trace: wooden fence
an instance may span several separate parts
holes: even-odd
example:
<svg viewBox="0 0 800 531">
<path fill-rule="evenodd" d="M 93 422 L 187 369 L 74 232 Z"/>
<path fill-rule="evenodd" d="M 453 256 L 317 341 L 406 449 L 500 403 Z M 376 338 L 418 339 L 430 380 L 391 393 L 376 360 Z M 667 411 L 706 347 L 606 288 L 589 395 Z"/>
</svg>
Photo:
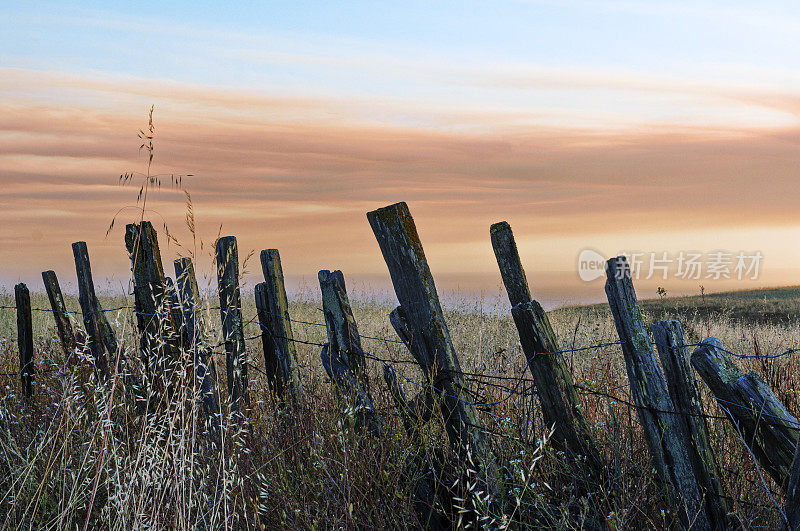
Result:
<svg viewBox="0 0 800 531">
<path fill-rule="evenodd" d="M 638 304 L 628 263 L 622 256 L 607 261 L 605 289 L 617 332 L 626 368 L 631 394 L 656 476 L 665 487 L 674 519 L 683 527 L 695 529 L 726 529 L 734 524 L 710 441 L 705 409 L 694 373 L 699 375 L 749 448 L 756 462 L 786 493 L 785 517 L 791 529 L 800 529 L 800 452 L 797 420 L 756 373 L 742 374 L 718 339 L 711 337 L 692 345 L 686 343 L 679 321 L 658 321 L 648 332 Z M 410 440 L 419 442 L 420 429 L 439 409 L 451 449 L 464 460 L 468 456 L 476 466 L 470 479 L 503 500 L 499 468 L 475 407 L 492 405 L 471 402 L 457 351 L 454 347 L 416 227 L 406 203 L 397 203 L 366 214 L 390 274 L 399 305 L 388 317 L 399 338 L 421 369 L 423 380 L 414 383 L 419 392 L 409 399 L 391 362 L 364 351 L 341 271 L 319 271 L 325 324 L 328 341 L 321 346 L 320 362 L 335 388 L 357 411 L 355 428 L 369 437 L 382 437 L 384 430 L 376 410 L 366 364 L 371 361 L 383 362 L 385 382 Z M 196 311 L 199 295 L 191 258 L 175 260 L 175 283 L 165 276 L 155 229 L 147 221 L 126 226 L 125 245 L 130 255 L 143 378 L 126 380 L 139 399 L 154 390 L 171 393 L 182 352 L 189 352 L 210 434 L 218 436 L 223 403 L 241 419 L 250 404 L 247 356 L 243 325 L 237 241 L 232 235 L 220 238 L 216 245 L 217 280 L 226 363 L 228 398 L 221 402 L 217 388 L 217 374 L 209 346 L 201 343 L 202 325 Z M 504 221 L 490 226 L 491 240 L 543 417 L 553 431 L 551 445 L 585 468 L 586 478 L 607 467 L 581 411 L 574 382 L 563 354 L 610 344 L 563 350 L 541 305 L 532 298 L 510 225 Z M 127 360 L 95 292 L 86 243 L 73 243 L 83 330 L 73 331 L 55 272 L 42 272 L 51 309 L 55 322 L 60 342 L 71 363 L 77 363 L 76 347 L 89 354 L 100 383 L 124 371 Z M 303 399 L 302 383 L 297 373 L 295 343 L 309 343 L 294 338 L 278 250 L 268 249 L 260 254 L 265 282 L 258 284 L 254 292 L 269 391 L 286 404 Z M 431 474 L 418 474 L 427 459 L 422 445 L 408 461 L 403 475 L 413 482 L 411 504 L 430 529 L 447 529 L 456 518 Z M 29 401 L 35 393 L 35 371 L 30 296 L 24 283 L 15 287 L 22 398 Z"/>
</svg>

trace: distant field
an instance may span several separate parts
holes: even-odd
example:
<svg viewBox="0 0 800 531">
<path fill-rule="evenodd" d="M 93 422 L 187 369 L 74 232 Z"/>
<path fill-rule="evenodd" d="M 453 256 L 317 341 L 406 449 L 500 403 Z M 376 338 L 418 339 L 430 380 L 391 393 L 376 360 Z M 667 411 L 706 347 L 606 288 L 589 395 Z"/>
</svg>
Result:
<svg viewBox="0 0 800 531">
<path fill-rule="evenodd" d="M 800 286 L 755 289 L 716 293 L 706 293 L 704 297 L 700 295 L 648 299 L 639 301 L 643 311 L 654 320 L 659 320 L 665 317 L 683 319 L 689 318 L 704 319 L 708 316 L 713 317 L 722 317 L 736 321 L 756 323 L 783 323 L 800 319 Z M 607 308 L 606 303 L 599 303 L 590 306 L 602 310 Z M 564 311 L 566 308 L 555 311 Z"/>
<path fill-rule="evenodd" d="M 290 301 L 298 361 L 305 400 L 292 411 L 271 400 L 263 377 L 264 357 L 251 293 L 242 300 L 253 397 L 251 435 L 240 443 L 226 443 L 223 457 L 202 443 L 203 426 L 197 418 L 196 402 L 186 410 L 179 399 L 168 401 L 162 415 L 138 418 L 120 394 L 115 406 L 119 421 L 106 440 L 101 437 L 103 422 L 91 405 L 109 401 L 103 387 L 91 380 L 86 388 L 58 344 L 51 313 L 32 312 L 38 376 L 33 405 L 18 399 L 16 320 L 14 309 L 0 310 L 0 511 L 0 522 L 25 522 L 26 527 L 57 528 L 86 522 L 92 490 L 98 485 L 90 526 L 189 528 L 190 523 L 212 529 L 231 521 L 246 527 L 322 529 L 407 528 L 420 525 L 409 503 L 409 485 L 400 472 L 413 450 L 383 381 L 383 364 L 371 360 L 366 368 L 387 437 L 365 441 L 341 422 L 348 409 L 322 371 L 318 343 L 327 340 L 319 299 L 309 296 Z M 508 475 L 508 493 L 520 496 L 526 506 L 549 510 L 552 527 L 580 528 L 584 518 L 603 519 L 610 529 L 669 527 L 663 494 L 654 478 L 637 414 L 627 405 L 631 401 L 622 353 L 617 345 L 594 347 L 619 339 L 607 304 L 563 307 L 548 313 L 562 349 L 586 349 L 564 354 L 579 391 L 580 406 L 609 466 L 587 495 L 573 490 L 579 470 L 549 447 L 540 455 L 537 444 L 546 431 L 506 300 L 492 307 L 471 300 L 445 311 L 445 318 L 468 379 L 472 399 L 489 405 L 478 409 L 479 420 L 491 430 L 492 450 Z M 729 351 L 745 354 L 781 352 L 797 345 L 800 334 L 800 287 L 790 287 L 714 294 L 642 301 L 648 325 L 667 316 L 682 321 L 687 341 L 694 344 L 709 334 L 718 337 Z M 764 480 L 706 387 L 701 385 L 713 449 L 724 474 L 724 487 L 742 527 L 778 527 L 781 521 L 773 500 L 783 504 L 781 488 L 768 477 Z M 377 338 L 397 339 L 387 318 L 391 307 L 366 294 L 351 302 L 366 352 L 392 361 L 411 396 L 422 376 L 403 346 Z M 797 357 L 788 356 L 772 360 L 735 360 L 740 369 L 757 371 L 791 412 L 800 412 L 796 390 L 800 385 Z M 221 396 L 226 396 L 225 361 L 217 301 L 203 300 L 204 343 L 214 346 Z M 138 372 L 136 323 L 130 311 L 111 311 L 111 324 Z M 436 452 L 448 451 L 441 420 L 423 429 L 426 447 Z M 530 510 L 485 515 L 514 529 L 525 525 Z M 130 298 L 100 296 L 106 310 L 133 304 Z M 33 308 L 49 308 L 46 295 L 32 294 Z M 0 290 L 0 305 L 14 306 L 13 293 Z M 80 309 L 75 296 L 66 299 L 68 310 Z M 83 324 L 79 315 L 74 315 L 74 326 Z"/>
</svg>

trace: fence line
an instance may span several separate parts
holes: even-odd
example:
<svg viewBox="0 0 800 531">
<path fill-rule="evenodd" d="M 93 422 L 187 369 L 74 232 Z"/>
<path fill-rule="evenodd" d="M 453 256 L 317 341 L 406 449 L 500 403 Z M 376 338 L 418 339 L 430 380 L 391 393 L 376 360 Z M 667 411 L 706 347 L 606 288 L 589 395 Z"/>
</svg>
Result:
<svg viewBox="0 0 800 531">
<path fill-rule="evenodd" d="M 526 360 L 518 376 L 506 376 L 462 371 L 462 375 L 475 383 L 501 389 L 509 394 L 505 397 L 492 401 L 471 401 L 459 396 L 450 395 L 433 385 L 424 384 L 402 374 L 398 373 L 403 380 L 420 389 L 431 388 L 438 393 L 460 401 L 465 404 L 480 408 L 492 407 L 506 402 L 515 397 L 524 396 L 519 390 L 520 384 L 535 384 L 534 379 L 523 376 L 531 361 Z M 587 382 L 575 383 L 575 387 L 583 394 L 602 397 L 635 409 L 642 409 L 631 401 L 600 390 L 587 387 Z M 569 348 L 551 352 L 537 353 L 536 356 L 554 355 L 580 352 L 620 345 L 621 341 L 610 341 L 582 347 Z M 774 359 L 800 352 L 800 348 L 792 348 L 777 354 L 761 355 L 749 355 L 737 353 L 718 347 L 721 351 L 741 359 Z M 417 365 L 416 361 L 381 357 L 369 352 L 359 349 L 363 357 L 387 366 L 403 364 Z M 783 427 L 800 432 L 800 425 L 791 423 L 782 418 L 762 411 L 760 415 L 765 423 Z M 698 414 L 685 411 L 657 410 L 653 412 L 681 415 L 716 420 L 731 420 L 725 415 Z M 323 348 L 328 344 L 308 340 L 280 337 L 295 343 Z M 724 412 L 729 407 L 748 409 L 742 405 L 715 396 Z M 311 326 L 326 327 L 325 323 L 286 318 L 292 322 Z M 136 310 L 131 305 L 99 310 L 99 312 L 113 312 L 123 310 Z M 255 324 L 272 335 L 271 331 L 254 318 L 246 321 L 242 321 L 242 325 Z M 369 336 L 360 337 L 387 343 L 402 343 L 402 341 Z M 0 373 L 0 377 L 11 377 L 20 376 L 20 371 Z M 480 379 L 513 382 L 513 386 L 505 386 Z M 57 366 L 37 371 L 43 373 L 50 373 L 58 371 Z M 31 308 L 35 311 L 55 313 L 51 308 Z M 699 347 L 704 343 L 683 344 L 684 348 Z M 260 338 L 260 333 L 243 338 L 247 341 Z M 259 372 L 264 373 L 256 365 L 248 362 L 248 366 L 253 367 Z M 607 391 L 615 391 L 629 384 L 623 384 Z M 0 309 L 16 309 L 16 307 L 4 305 Z M 212 349 L 224 345 L 224 341 L 212 346 Z M 138 315 L 153 316 L 149 313 L 134 312 Z M 70 311 L 71 314 L 82 315 L 80 311 Z M 207 310 L 219 309 L 219 307 L 211 307 Z"/>
<path fill-rule="evenodd" d="M 740 359 L 776 359 L 800 352 L 800 348 L 790 348 L 775 354 L 744 354 L 731 351 L 723 347 L 716 347 L 722 352 Z M 555 355 L 591 350 L 609 346 L 620 345 L 622 341 L 612 341 L 610 342 L 603 342 L 583 347 L 572 348 L 536 353 L 536 356 Z M 134 315 L 149 316 L 155 316 L 156 314 L 136 311 L 134 306 L 121 306 L 116 308 L 101 309 L 96 312 L 89 312 L 90 315 L 94 313 L 106 313 L 124 310 L 134 310 Z M 66 313 L 74 315 L 84 315 L 80 310 L 55 311 L 49 308 L 31 308 L 32 311 L 55 313 Z M 387 343 L 404 344 L 401 340 L 364 335 L 360 335 L 361 338 Z M 301 320 L 290 318 L 285 318 L 288 322 L 320 327 L 326 327 L 325 323 Z M 696 347 L 703 346 L 702 342 L 683 344 L 684 347 Z M 408 360 L 389 360 L 395 363 L 409 363 L 416 364 L 416 362 Z M 321 343 L 305 342 L 296 340 L 295 342 L 318 346 L 325 346 Z M 16 306 L 0 305 L 0 309 L 16 310 Z M 220 306 L 213 306 L 204 309 L 209 311 L 220 310 Z M 254 320 L 242 321 L 242 324 L 261 324 Z M 656 341 L 651 341 L 650 345 L 656 345 Z"/>
</svg>

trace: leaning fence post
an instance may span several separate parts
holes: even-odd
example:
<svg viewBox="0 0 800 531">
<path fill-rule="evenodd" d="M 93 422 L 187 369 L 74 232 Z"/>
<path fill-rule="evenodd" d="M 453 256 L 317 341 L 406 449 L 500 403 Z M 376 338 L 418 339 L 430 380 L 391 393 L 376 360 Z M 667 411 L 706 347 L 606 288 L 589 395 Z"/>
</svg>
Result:
<svg viewBox="0 0 800 531">
<path fill-rule="evenodd" d="M 220 421 L 219 417 L 220 411 L 217 393 L 217 375 L 213 359 L 209 348 L 200 343 L 203 336 L 201 323 L 197 315 L 197 302 L 199 298 L 199 291 L 191 258 L 184 257 L 175 260 L 174 264 L 179 301 L 183 316 L 184 327 L 189 349 L 192 353 L 196 380 L 200 386 L 201 398 L 204 412 L 210 424 L 212 434 L 217 434 Z"/>
<path fill-rule="evenodd" d="M 29 290 L 24 283 L 20 283 L 15 286 L 15 294 L 17 321 L 17 337 L 20 365 L 20 373 L 22 393 L 23 397 L 31 399 L 33 392 L 34 365 L 33 362 L 33 341 L 31 307 Z"/>
<path fill-rule="evenodd" d="M 351 309 L 343 275 L 340 271 L 321 270 L 318 274 L 321 291 L 328 341 L 322 352 L 323 367 L 336 385 L 355 395 L 358 407 L 358 423 L 365 426 L 371 431 L 377 433 L 380 429 L 370 388 L 369 379 L 365 369 L 365 361 L 357 325 Z"/>
<path fill-rule="evenodd" d="M 406 204 L 402 202 L 369 212 L 367 216 L 389 270 L 396 295 L 403 310 L 412 334 L 412 343 L 426 373 L 430 375 L 433 387 L 442 395 L 442 413 L 450 442 L 463 458 L 469 449 L 484 467 L 489 491 L 498 492 L 499 474 L 490 451 L 488 441 L 474 405 L 465 399 L 466 386 L 457 355 L 452 343 L 429 267 L 412 217 Z"/>
<path fill-rule="evenodd" d="M 258 314 L 267 320 L 262 325 L 262 334 L 266 325 L 266 331 L 270 334 L 269 345 L 265 345 L 265 358 L 268 353 L 267 346 L 278 358 L 272 356 L 272 360 L 267 360 L 267 366 L 278 364 L 281 368 L 283 380 L 282 386 L 293 396 L 298 398 L 301 393 L 301 387 L 297 367 L 297 357 L 290 317 L 284 279 L 279 251 L 275 249 L 261 250 L 260 257 L 263 274 L 265 281 L 261 287 L 257 287 L 262 306 L 267 312 Z M 262 341 L 266 340 L 262 335 Z"/>
<path fill-rule="evenodd" d="M 798 420 L 790 413 L 766 383 L 753 371 L 743 375 L 717 338 L 709 337 L 692 353 L 691 362 L 695 369 L 712 392 L 720 406 L 747 443 L 758 462 L 782 488 L 786 488 L 786 483 L 789 476 L 797 443 Z"/>
<path fill-rule="evenodd" d="M 667 391 L 667 385 L 652 349 L 635 293 L 627 261 L 623 255 L 607 261 L 606 271 L 607 277 L 605 289 L 621 343 L 626 365 L 630 387 L 651 456 L 651 461 L 658 477 L 663 481 L 676 506 L 683 525 L 688 526 L 692 521 L 694 529 L 709 529 L 711 525 L 703 503 L 699 486 L 690 461 L 688 448 L 692 443 Z"/>
<path fill-rule="evenodd" d="M 56 325 L 58 335 L 66 356 L 70 358 L 74 355 L 76 342 L 71 322 L 70 322 L 57 277 L 54 271 L 49 270 L 42 272 L 43 283 L 49 300 Z"/>
<path fill-rule="evenodd" d="M 571 375 L 566 365 L 548 317 L 538 302 L 532 300 L 525 274 L 510 225 L 506 221 L 492 224 L 490 230 L 492 245 L 512 309 L 512 313 L 528 363 L 529 369 L 534 378 L 545 424 L 554 429 L 552 440 L 556 448 L 570 451 L 575 455 L 584 455 L 595 470 L 602 468 L 602 461 L 585 419 L 581 411 Z"/>
<path fill-rule="evenodd" d="M 437 501 L 439 488 L 435 470 L 431 470 L 429 459 L 421 438 L 420 427 L 432 417 L 434 399 L 429 387 L 423 391 L 414 399 L 410 401 L 406 399 L 402 384 L 398 380 L 394 368 L 388 364 L 384 364 L 384 380 L 399 412 L 406 432 L 410 438 L 412 447 L 417 449 L 416 453 L 408 457 L 403 473 L 412 483 L 412 505 L 417 513 L 425 529 L 438 530 L 450 529 L 452 525 L 447 516 L 437 508 Z"/>
<path fill-rule="evenodd" d="M 728 509 L 716 458 L 711 448 L 701 393 L 694 377 L 680 322 L 673 320 L 655 322 L 652 329 L 658 353 L 665 375 L 669 392 L 676 410 L 682 413 L 677 419 L 684 424 L 692 443 L 687 448 L 694 472 L 705 499 L 706 510 L 710 520 L 716 529 L 727 529 L 729 525 Z"/>
<path fill-rule="evenodd" d="M 86 243 L 81 241 L 72 244 L 79 289 L 79 300 L 82 310 L 84 326 L 90 346 L 90 351 L 94 361 L 95 367 L 100 377 L 104 379 L 108 377 L 108 365 L 104 349 L 104 334 L 101 320 L 104 316 L 95 292 Z M 112 355 L 117 354 L 111 350 Z"/>
<path fill-rule="evenodd" d="M 240 408 L 240 403 L 245 410 L 249 405 L 247 360 L 244 339 L 242 314 L 241 309 L 241 295 L 239 287 L 239 266 L 237 240 L 234 236 L 227 236 L 219 239 L 216 246 L 216 254 L 218 285 L 221 316 L 226 353 L 226 366 L 231 412 L 238 412 Z"/>
</svg>

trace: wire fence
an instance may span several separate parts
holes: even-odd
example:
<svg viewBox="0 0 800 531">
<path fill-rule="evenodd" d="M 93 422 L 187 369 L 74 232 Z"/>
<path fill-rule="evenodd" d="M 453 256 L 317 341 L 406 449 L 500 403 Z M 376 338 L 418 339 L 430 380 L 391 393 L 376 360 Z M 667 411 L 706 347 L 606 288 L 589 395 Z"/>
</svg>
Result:
<svg viewBox="0 0 800 531">
<path fill-rule="evenodd" d="M 506 395 L 494 400 L 468 400 L 462 396 L 452 395 L 430 382 L 418 381 L 397 370 L 394 365 L 420 366 L 415 360 L 384 357 L 352 345 L 365 359 L 391 367 L 402 380 L 421 390 L 431 389 L 438 395 L 458 400 L 465 404 L 484 410 L 502 404 L 533 390 L 535 380 L 524 375 L 535 357 L 594 351 L 622 345 L 622 341 L 602 341 L 592 345 L 562 349 L 550 352 L 539 352 L 528 358 L 517 375 L 494 374 L 460 371 L 460 375 L 467 381 L 501 390 Z M 600 389 L 592 382 L 575 382 L 575 389 L 583 394 L 604 398 L 637 410 L 643 408 L 654 413 L 663 413 L 699 417 L 714 420 L 731 419 L 724 415 L 700 414 L 686 411 L 658 410 L 636 404 L 630 397 L 619 396 L 614 392 L 629 386 L 624 384 L 612 388 Z M 252 324 L 260 327 L 262 332 L 242 338 L 247 342 L 268 335 L 280 353 L 279 339 L 308 346 L 326 347 L 327 343 L 274 335 L 267 326 L 254 318 L 240 321 L 241 326 Z M 733 352 L 716 344 L 716 349 L 736 358 L 772 360 L 799 353 L 800 348 L 790 348 L 776 354 L 746 354 Z M 800 422 L 788 422 L 783 418 L 762 411 L 759 416 L 766 422 L 800 432 Z M 96 311 L 102 313 L 130 311 L 139 316 L 153 317 L 158 314 L 137 311 L 135 306 L 125 305 Z M 284 317 L 288 322 L 327 329 L 325 323 Z M 403 344 L 403 341 L 389 338 L 364 335 L 360 338 L 387 344 Z M 699 342 L 675 346 L 661 345 L 651 342 L 654 346 L 671 349 L 682 349 L 700 347 L 707 343 Z M 87 316 L 79 311 L 56 311 L 50 308 L 30 308 L 33 311 Z M 747 408 L 742 405 L 715 397 L 722 410 L 728 413 L 728 407 Z M 0 377 L 21 377 L 21 372 L 1 372 Z M 42 373 L 58 372 L 59 367 L 50 367 L 36 371 Z M 16 306 L 2 305 L 0 310 L 16 310 Z M 247 365 L 266 375 L 255 363 Z M 223 309 L 217 305 L 204 309 L 210 311 Z M 211 347 L 217 348 L 225 345 L 224 340 Z M 512 366 L 521 353 L 511 361 Z"/>
</svg>

